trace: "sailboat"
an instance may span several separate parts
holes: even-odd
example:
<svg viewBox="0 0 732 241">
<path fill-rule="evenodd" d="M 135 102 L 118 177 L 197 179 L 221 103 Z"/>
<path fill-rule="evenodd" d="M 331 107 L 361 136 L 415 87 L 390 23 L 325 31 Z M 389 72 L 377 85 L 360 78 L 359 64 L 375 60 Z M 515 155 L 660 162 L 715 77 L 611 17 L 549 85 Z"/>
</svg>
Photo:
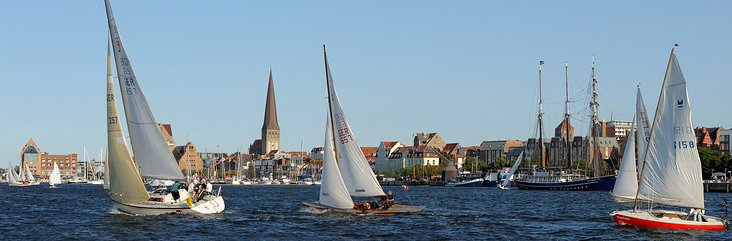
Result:
<svg viewBox="0 0 732 241">
<path fill-rule="evenodd" d="M 517 170 L 521 163 L 523 158 L 524 152 L 523 153 L 522 151 L 517 160 L 512 167 L 506 177 L 502 182 L 497 185 L 500 189 L 508 190 L 510 187 L 511 180 L 513 180 L 513 176 L 516 170 Z"/>
<path fill-rule="evenodd" d="M 326 134 L 323 152 L 323 165 L 319 202 L 302 202 L 305 206 L 321 210 L 332 210 L 349 213 L 369 213 L 389 215 L 400 213 L 417 213 L 426 207 L 395 204 L 391 205 L 373 205 L 377 202 L 370 203 L 366 202 L 354 203 L 351 197 L 382 197 L 386 196 L 364 156 L 346 119 L 335 89 L 328 63 L 324 45 L 324 54 L 329 105 L 329 116 L 326 126 Z"/>
<path fill-rule="evenodd" d="M 12 164 L 8 163 L 10 167 L 6 173 L 6 177 L 8 185 L 11 186 L 30 186 L 29 182 L 22 181 L 21 177 L 14 171 Z"/>
<path fill-rule="evenodd" d="M 49 181 L 48 183 L 49 187 L 54 188 L 55 188 L 57 184 L 61 184 L 61 176 L 60 171 L 56 162 L 54 162 L 54 168 L 51 173 L 49 177 Z"/>
<path fill-rule="evenodd" d="M 170 213 L 201 213 L 205 214 L 218 213 L 224 210 L 225 205 L 219 189 L 218 194 L 205 195 L 194 203 L 185 190 L 179 189 L 180 199 L 174 200 L 172 193 L 158 192 L 149 193 L 142 182 L 142 178 L 166 180 L 185 180 L 185 179 L 159 129 L 156 121 L 134 73 L 119 34 L 109 1 L 105 0 L 107 16 L 114 54 L 119 83 L 122 88 L 122 97 L 126 115 L 126 120 L 135 157 L 134 161 L 127 146 L 119 119 L 114 88 L 111 60 L 108 46 L 107 71 L 107 125 L 109 164 L 109 197 L 118 211 L 136 215 L 152 215 Z"/>
<path fill-rule="evenodd" d="M 638 158 L 638 168 L 636 166 L 636 153 L 645 153 L 648 143 L 648 136 L 650 133 L 650 125 L 639 86 L 637 91 L 636 112 L 636 118 L 631 126 L 631 131 L 628 136 L 622 162 L 619 169 L 616 183 L 611 194 L 617 201 L 634 201 L 637 188 L 638 188 L 638 177 L 639 169 L 643 164 L 643 158 Z"/>
<path fill-rule="evenodd" d="M 40 185 L 40 182 L 36 181 L 34 177 L 27 164 L 26 162 L 25 168 L 25 172 L 26 172 L 24 177 L 24 181 L 26 181 L 30 184 L 28 185 Z"/>
<path fill-rule="evenodd" d="M 104 172 L 103 185 L 103 189 L 105 190 L 109 190 L 109 166 L 108 162 L 109 162 L 108 158 L 108 154 L 107 157 L 104 163 L 104 167 L 103 174 Z"/>
<path fill-rule="evenodd" d="M 675 54 L 673 48 L 671 53 L 649 137 L 648 148 L 642 154 L 645 158 L 641 171 L 639 186 L 636 192 L 634 208 L 632 210 L 616 211 L 611 213 L 617 224 L 622 225 L 649 228 L 683 229 L 720 230 L 725 228 L 727 221 L 716 217 L 703 215 L 705 208 L 702 181 L 701 163 L 698 153 L 696 140 L 691 119 L 691 109 L 686 86 L 686 82 Z M 650 209 L 646 211 L 641 210 L 638 204 L 640 199 L 649 200 L 654 203 L 689 208 L 689 212 Z"/>
<path fill-rule="evenodd" d="M 528 175 L 523 175 L 514 182 L 519 189 L 526 190 L 554 190 L 577 191 L 611 191 L 615 185 L 616 179 L 616 175 L 610 175 L 600 176 L 599 163 L 603 161 L 599 155 L 599 150 L 595 150 L 592 162 L 594 165 L 594 176 L 589 176 L 579 173 L 572 173 L 564 171 L 559 171 L 549 172 L 545 171 L 539 172 L 535 171 Z M 567 158 L 570 168 L 572 161 L 572 143 L 574 138 L 570 136 L 569 125 L 570 120 L 568 84 L 568 65 L 565 63 L 565 82 L 567 97 L 565 104 L 566 111 L 564 121 L 562 125 L 567 128 L 567 136 L 563 138 L 567 147 Z M 595 84 L 598 82 L 594 75 L 594 61 L 593 59 L 592 72 L 592 89 L 593 97 L 589 104 L 592 111 L 592 132 L 593 148 L 598 148 L 597 138 L 598 134 L 597 106 L 599 105 L 596 99 L 598 94 L 595 90 Z M 539 108 L 539 138 L 537 142 L 539 143 L 539 149 L 538 153 L 541 159 L 542 168 L 546 168 L 545 166 L 543 140 L 543 118 L 541 92 L 541 66 L 539 72 L 540 97 Z M 541 60 L 540 66 L 544 63 Z"/>
</svg>

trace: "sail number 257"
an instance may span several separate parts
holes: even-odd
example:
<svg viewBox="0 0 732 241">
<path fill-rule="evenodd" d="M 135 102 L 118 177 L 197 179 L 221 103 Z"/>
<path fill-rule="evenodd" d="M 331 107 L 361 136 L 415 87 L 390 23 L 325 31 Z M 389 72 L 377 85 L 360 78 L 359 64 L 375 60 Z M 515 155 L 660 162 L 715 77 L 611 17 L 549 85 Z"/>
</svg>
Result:
<svg viewBox="0 0 732 241">
<path fill-rule="evenodd" d="M 674 149 L 681 149 L 694 148 L 695 146 L 694 141 L 675 141 L 674 144 Z"/>
</svg>

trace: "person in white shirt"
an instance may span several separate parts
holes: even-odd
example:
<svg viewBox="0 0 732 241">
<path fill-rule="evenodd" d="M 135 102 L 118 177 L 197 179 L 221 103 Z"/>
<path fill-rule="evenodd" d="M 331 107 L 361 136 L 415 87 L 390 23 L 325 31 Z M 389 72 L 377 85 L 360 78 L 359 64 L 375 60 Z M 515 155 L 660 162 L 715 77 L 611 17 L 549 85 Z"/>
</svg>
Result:
<svg viewBox="0 0 732 241">
<path fill-rule="evenodd" d="M 206 189 L 205 191 L 210 194 L 212 194 L 212 185 L 208 180 L 206 183 Z"/>
</svg>

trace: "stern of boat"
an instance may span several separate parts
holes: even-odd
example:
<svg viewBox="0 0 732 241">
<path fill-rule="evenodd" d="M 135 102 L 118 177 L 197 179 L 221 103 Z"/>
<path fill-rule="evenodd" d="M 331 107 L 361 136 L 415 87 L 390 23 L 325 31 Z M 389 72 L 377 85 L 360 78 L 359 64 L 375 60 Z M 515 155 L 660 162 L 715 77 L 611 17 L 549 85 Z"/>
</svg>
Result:
<svg viewBox="0 0 732 241">
<path fill-rule="evenodd" d="M 224 200 L 222 196 L 208 196 L 196 203 L 191 206 L 191 210 L 203 214 L 209 214 L 218 213 L 222 212 L 225 208 L 225 204 Z"/>
</svg>

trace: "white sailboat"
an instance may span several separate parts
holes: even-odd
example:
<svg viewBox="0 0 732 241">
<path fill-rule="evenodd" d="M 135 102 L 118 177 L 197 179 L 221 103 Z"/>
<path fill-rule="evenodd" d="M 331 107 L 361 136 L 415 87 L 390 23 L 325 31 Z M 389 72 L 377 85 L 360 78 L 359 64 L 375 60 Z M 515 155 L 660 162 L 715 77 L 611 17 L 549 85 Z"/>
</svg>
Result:
<svg viewBox="0 0 732 241">
<path fill-rule="evenodd" d="M 15 172 L 13 166 L 9 163 L 10 167 L 6 173 L 6 177 L 8 185 L 11 186 L 30 186 L 30 184 L 31 183 L 22 181 L 21 177 Z"/>
<path fill-rule="evenodd" d="M 413 206 L 396 204 L 383 206 L 365 202 L 355 204 L 350 197 L 386 197 L 383 191 L 361 150 L 342 110 L 333 82 L 324 47 L 324 53 L 329 104 L 329 119 L 327 125 L 323 161 L 322 180 L 319 202 L 303 202 L 305 206 L 321 210 L 325 209 L 351 213 L 372 213 L 379 214 L 416 213 L 425 208 L 424 206 Z M 370 206 L 377 206 L 371 210 Z M 338 137 L 333 133 L 338 133 Z"/>
<path fill-rule="evenodd" d="M 25 166 L 25 172 L 26 170 L 25 177 L 25 181 L 29 182 L 29 185 L 40 185 L 40 182 L 36 181 L 32 173 L 28 167 L 27 163 Z"/>
<path fill-rule="evenodd" d="M 60 171 L 56 162 L 54 162 L 54 170 L 53 168 L 51 175 L 50 173 L 48 185 L 53 188 L 55 188 L 57 184 L 62 184 Z"/>
<path fill-rule="evenodd" d="M 179 189 L 180 199 L 174 201 L 172 193 L 158 192 L 148 193 L 141 178 L 168 180 L 181 180 L 185 179 L 165 141 L 144 95 L 135 76 L 119 34 L 109 1 L 105 0 L 106 9 L 119 83 L 122 88 L 122 97 L 125 110 L 128 128 L 135 158 L 134 162 L 127 146 L 119 119 L 116 102 L 111 63 L 111 58 L 108 52 L 107 81 L 107 126 L 108 138 L 110 198 L 118 211 L 138 215 L 152 215 L 168 213 L 218 213 L 224 210 L 225 206 L 223 198 L 219 194 L 205 195 L 198 202 L 194 203 L 190 199 L 186 199 L 189 195 L 186 190 Z"/>
<path fill-rule="evenodd" d="M 512 167 L 504 180 L 500 183 L 498 184 L 498 188 L 506 190 L 510 188 L 510 182 L 513 180 L 513 176 L 516 170 L 517 170 L 521 163 L 523 158 L 524 152 L 523 153 L 522 151 L 517 160 Z"/>
<path fill-rule="evenodd" d="M 639 187 L 636 192 L 635 204 L 633 210 L 615 211 L 611 213 L 617 224 L 630 226 L 650 228 L 718 230 L 725 228 L 726 221 L 716 217 L 704 215 L 705 206 L 702 182 L 701 163 L 698 153 L 696 140 L 691 119 L 691 110 L 686 86 L 686 82 L 673 49 L 672 50 L 649 138 L 649 144 L 647 150 L 642 154 L 645 158 L 641 171 Z M 689 212 L 647 209 L 647 211 L 641 210 L 638 206 L 639 199 L 649 200 L 654 203 L 689 208 Z"/>
<path fill-rule="evenodd" d="M 104 163 L 104 172 L 103 185 L 103 189 L 108 190 L 109 190 L 109 164 L 108 155 Z"/>
</svg>

